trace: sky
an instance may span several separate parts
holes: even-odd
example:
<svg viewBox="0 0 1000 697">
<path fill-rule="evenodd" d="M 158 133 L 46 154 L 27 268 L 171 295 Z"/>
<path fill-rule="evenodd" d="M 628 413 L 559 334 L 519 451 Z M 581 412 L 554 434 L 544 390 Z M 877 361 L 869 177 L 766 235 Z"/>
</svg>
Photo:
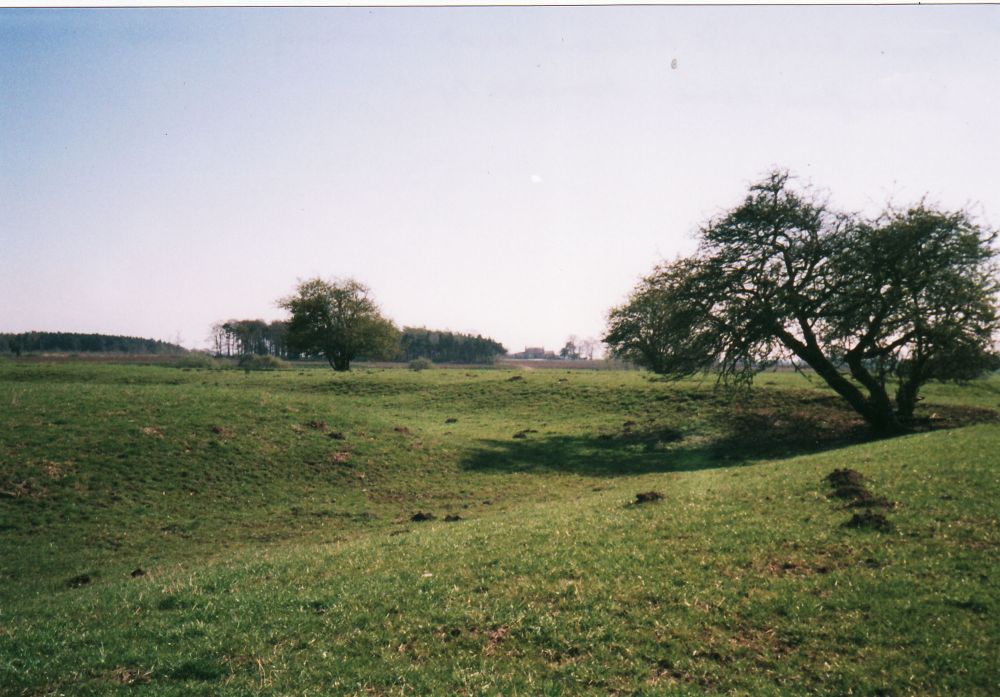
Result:
<svg viewBox="0 0 1000 697">
<path fill-rule="evenodd" d="M 367 284 L 385 314 L 399 324 L 490 335 L 515 352 L 534 345 L 558 350 L 569 335 L 600 337 L 607 314 L 657 262 L 695 251 L 698 226 L 741 201 L 748 185 L 777 166 L 826 193 L 835 207 L 867 214 L 927 198 L 946 208 L 971 207 L 987 225 L 1000 225 L 1000 6 L 259 8 L 0 10 L 0 331 L 98 332 L 158 338 L 203 348 L 212 323 L 231 318 L 281 318 L 277 301 L 307 277 L 353 277 Z"/>
</svg>

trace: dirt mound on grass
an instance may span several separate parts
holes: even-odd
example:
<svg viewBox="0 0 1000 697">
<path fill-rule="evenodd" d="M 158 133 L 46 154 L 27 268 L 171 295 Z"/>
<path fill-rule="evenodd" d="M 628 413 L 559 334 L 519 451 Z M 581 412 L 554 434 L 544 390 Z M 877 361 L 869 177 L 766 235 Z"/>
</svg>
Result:
<svg viewBox="0 0 1000 697">
<path fill-rule="evenodd" d="M 854 470 L 847 468 L 843 469 L 835 469 L 823 479 L 833 487 L 830 497 L 845 500 L 847 508 L 864 509 L 861 513 L 855 513 L 851 519 L 843 524 L 846 528 L 883 531 L 889 531 L 893 529 L 892 523 L 881 513 L 877 513 L 872 510 L 876 508 L 891 509 L 896 505 L 884 497 L 876 496 L 863 485 L 864 479 L 862 474 Z"/>
<path fill-rule="evenodd" d="M 895 503 L 883 497 L 876 496 L 863 487 L 853 486 L 838 486 L 829 496 L 842 499 L 847 500 L 846 507 L 851 508 L 893 508 Z"/>
<path fill-rule="evenodd" d="M 825 481 L 834 487 L 833 491 L 828 495 L 832 498 L 838 498 L 844 500 L 848 508 L 892 508 L 895 504 L 884 497 L 876 496 L 863 485 L 864 477 L 857 471 L 850 469 L 836 469 L 825 477 Z"/>
<path fill-rule="evenodd" d="M 649 491 L 647 492 L 641 492 L 636 494 L 634 505 L 640 505 L 648 503 L 653 503 L 661 501 L 664 497 L 662 493 L 655 491 Z"/>
<path fill-rule="evenodd" d="M 824 478 L 829 484 L 835 487 L 863 487 L 864 476 L 861 473 L 855 470 L 847 468 L 835 469 Z"/>
<path fill-rule="evenodd" d="M 863 512 L 854 514 L 851 519 L 844 524 L 845 527 L 856 529 L 886 532 L 893 530 L 893 525 L 883 514 L 874 512 L 870 510 L 864 510 Z"/>
<path fill-rule="evenodd" d="M 66 581 L 66 586 L 70 588 L 77 588 L 82 587 L 91 583 L 91 577 L 87 574 L 81 574 L 71 578 Z"/>
<path fill-rule="evenodd" d="M 865 509 L 878 508 L 891 509 L 895 507 L 895 502 L 891 501 L 884 497 L 876 496 L 864 489 L 863 492 L 851 499 L 847 506 L 849 508 L 867 508 Z"/>
<path fill-rule="evenodd" d="M 410 517 L 411 522 L 422 522 L 435 520 L 436 518 L 432 513 L 420 512 L 419 511 Z"/>
<path fill-rule="evenodd" d="M 864 486 L 848 484 L 838 486 L 830 493 L 830 497 L 850 500 L 870 498 L 872 495 Z"/>
</svg>

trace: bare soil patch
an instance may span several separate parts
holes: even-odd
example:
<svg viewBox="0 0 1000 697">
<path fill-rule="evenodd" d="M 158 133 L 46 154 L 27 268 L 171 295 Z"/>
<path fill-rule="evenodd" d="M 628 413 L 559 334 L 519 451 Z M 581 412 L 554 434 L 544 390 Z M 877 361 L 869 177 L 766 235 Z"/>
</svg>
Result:
<svg viewBox="0 0 1000 697">
<path fill-rule="evenodd" d="M 824 480 L 836 487 L 854 487 L 858 488 L 863 487 L 864 476 L 859 472 L 850 468 L 834 469 Z"/>
<path fill-rule="evenodd" d="M 135 667 L 122 667 L 114 669 L 111 673 L 111 678 L 115 681 L 126 685 L 143 684 L 150 683 L 152 679 L 152 672 Z"/>
<path fill-rule="evenodd" d="M 872 496 L 870 492 L 863 486 L 850 484 L 838 486 L 831 492 L 830 496 L 837 498 L 851 500 L 861 500 Z"/>
<path fill-rule="evenodd" d="M 503 640 L 509 635 L 510 631 L 507 626 L 501 626 L 486 632 L 488 641 L 485 647 L 485 652 L 488 656 L 494 654 Z"/>
<path fill-rule="evenodd" d="M 895 503 L 883 497 L 876 496 L 864 486 L 864 475 L 854 469 L 845 468 L 833 470 L 823 480 L 834 488 L 829 497 L 844 500 L 847 508 L 865 509 L 859 513 L 855 513 L 850 520 L 843 524 L 846 528 L 881 531 L 891 531 L 894 525 L 883 514 L 871 510 L 877 508 L 889 509 L 895 507 Z"/>
<path fill-rule="evenodd" d="M 90 584 L 92 579 L 88 574 L 80 574 L 71 578 L 66 581 L 66 586 L 70 588 L 79 588 Z"/>
<path fill-rule="evenodd" d="M 864 477 L 856 470 L 846 468 L 835 470 L 825 477 L 825 481 L 834 487 L 829 497 L 845 500 L 847 508 L 893 508 L 895 504 L 884 497 L 876 496 L 863 485 Z"/>
<path fill-rule="evenodd" d="M 874 495 L 870 492 L 866 490 L 851 500 L 847 505 L 848 508 L 865 508 L 869 509 L 874 508 L 892 509 L 896 506 L 895 502 L 891 501 L 887 498 Z"/>
<path fill-rule="evenodd" d="M 864 510 L 863 512 L 854 514 L 851 519 L 844 524 L 845 527 L 856 529 L 877 531 L 882 532 L 888 532 L 894 529 L 893 525 L 882 513 L 878 513 L 871 510 Z"/>
</svg>

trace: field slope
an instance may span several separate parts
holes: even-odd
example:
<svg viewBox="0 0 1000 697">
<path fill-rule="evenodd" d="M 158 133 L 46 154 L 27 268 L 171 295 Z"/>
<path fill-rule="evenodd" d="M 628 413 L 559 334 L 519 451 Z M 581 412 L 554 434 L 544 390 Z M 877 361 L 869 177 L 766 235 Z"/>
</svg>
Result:
<svg viewBox="0 0 1000 697">
<path fill-rule="evenodd" d="M 931 388 L 921 408 L 924 430 L 909 436 L 875 442 L 830 393 L 796 375 L 766 374 L 751 395 L 730 400 L 709 382 L 665 383 L 631 371 L 363 370 L 344 375 L 316 369 L 254 374 L 164 367 L 0 362 L 0 690 L 5 694 L 308 695 L 515 694 L 996 694 L 1000 689 L 998 546 L 1000 542 L 1000 379 Z M 824 478 L 843 467 L 860 473 L 850 492 Z M 658 492 L 663 499 L 636 505 L 639 492 Z"/>
</svg>

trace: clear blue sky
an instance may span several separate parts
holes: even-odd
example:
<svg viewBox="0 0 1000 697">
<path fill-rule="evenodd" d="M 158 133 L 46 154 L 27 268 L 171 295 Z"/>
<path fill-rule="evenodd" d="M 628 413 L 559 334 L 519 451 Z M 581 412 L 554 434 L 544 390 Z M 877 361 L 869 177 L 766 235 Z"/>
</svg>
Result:
<svg viewBox="0 0 1000 697">
<path fill-rule="evenodd" d="M 835 205 L 874 213 L 889 199 L 903 205 L 924 195 L 951 208 L 971 203 L 995 225 L 1000 217 L 1000 6 L 878 7 L 614 7 L 581 8 L 0 10 L 0 331 L 57 330 L 131 334 L 203 344 L 212 322 L 227 318 L 280 317 L 275 300 L 292 291 L 298 278 L 351 275 L 371 286 L 385 313 L 399 323 L 489 334 L 517 351 L 527 344 L 557 349 L 569 334 L 600 335 L 606 313 L 656 261 L 693 250 L 692 234 L 706 218 L 738 202 L 748 183 L 776 164 L 829 191 Z"/>
</svg>

